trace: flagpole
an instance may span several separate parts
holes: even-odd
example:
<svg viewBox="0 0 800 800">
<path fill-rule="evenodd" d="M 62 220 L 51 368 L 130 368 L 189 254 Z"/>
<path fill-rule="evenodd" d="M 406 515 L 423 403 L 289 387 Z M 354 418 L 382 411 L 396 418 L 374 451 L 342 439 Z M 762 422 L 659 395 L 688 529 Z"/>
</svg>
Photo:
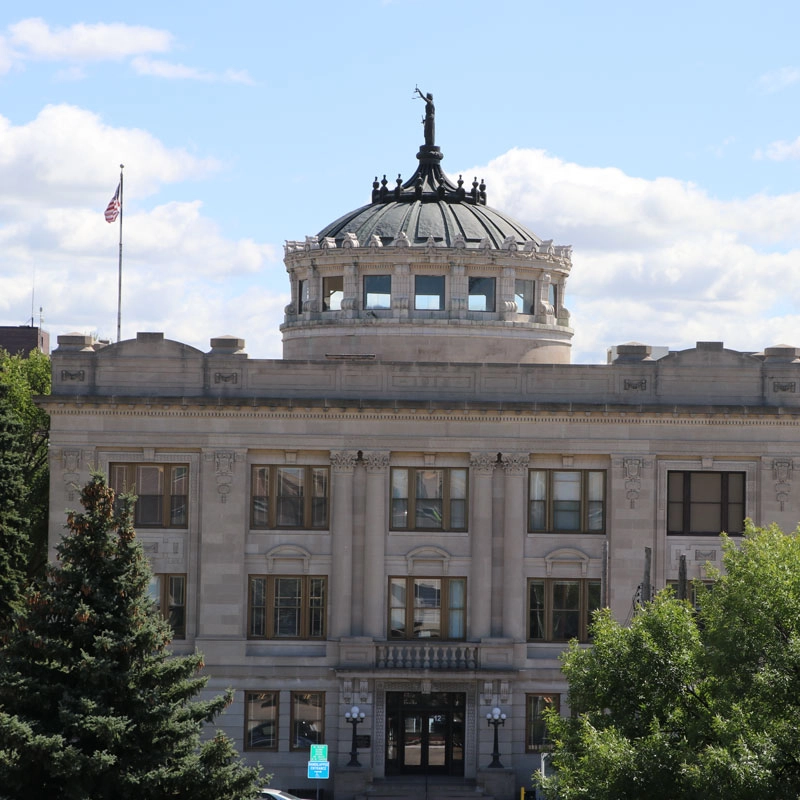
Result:
<svg viewBox="0 0 800 800">
<path fill-rule="evenodd" d="M 122 229 L 123 211 L 124 207 L 123 202 L 123 173 L 124 165 L 120 163 L 119 200 L 120 205 L 119 222 L 119 250 L 118 273 L 118 303 L 117 326 L 117 342 L 120 342 L 121 336 L 121 309 L 122 287 Z"/>
</svg>

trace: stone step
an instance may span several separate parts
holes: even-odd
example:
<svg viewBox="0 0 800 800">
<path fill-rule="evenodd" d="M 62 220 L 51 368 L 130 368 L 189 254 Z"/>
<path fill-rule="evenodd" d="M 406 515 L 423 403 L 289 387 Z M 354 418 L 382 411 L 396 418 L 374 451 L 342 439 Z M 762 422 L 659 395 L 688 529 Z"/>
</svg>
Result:
<svg viewBox="0 0 800 800">
<path fill-rule="evenodd" d="M 426 783 L 425 777 L 417 778 L 399 777 L 376 780 L 367 789 L 364 794 L 359 796 L 355 800 L 407 800 L 411 798 L 418 800 L 494 800 L 482 788 L 477 786 L 474 780 L 445 778 L 429 778 Z"/>
</svg>

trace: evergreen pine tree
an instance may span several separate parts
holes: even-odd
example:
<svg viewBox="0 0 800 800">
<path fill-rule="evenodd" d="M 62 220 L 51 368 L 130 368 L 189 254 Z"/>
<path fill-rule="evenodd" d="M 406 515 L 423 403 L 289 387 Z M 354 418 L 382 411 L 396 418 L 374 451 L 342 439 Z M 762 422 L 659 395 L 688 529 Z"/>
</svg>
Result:
<svg viewBox="0 0 800 800">
<path fill-rule="evenodd" d="M 7 387 L 0 383 L 0 629 L 5 627 L 10 616 L 12 605 L 22 591 L 26 572 L 29 543 L 27 531 L 27 522 L 20 513 L 26 494 L 23 479 L 23 452 L 20 426 L 13 416 L 7 398 Z"/>
<path fill-rule="evenodd" d="M 202 723 L 212 721 L 230 701 L 230 695 L 203 701 L 197 698 L 208 679 L 197 675 L 203 664 L 201 655 L 172 657 L 167 649 L 172 632 L 147 594 L 151 571 L 132 527 L 132 497 L 122 497 L 120 513 L 115 513 L 114 494 L 101 475 L 95 474 L 81 493 L 85 513 L 67 515 L 70 532 L 58 547 L 59 563 L 48 568 L 47 580 L 37 589 L 28 591 L 7 636 L 0 665 L 0 797 L 9 800 L 60 798 L 74 800 L 154 800 L 183 798 L 194 800 L 243 800 L 257 796 L 258 770 L 246 767 L 238 760 L 230 740 L 221 733 L 201 744 Z"/>
</svg>

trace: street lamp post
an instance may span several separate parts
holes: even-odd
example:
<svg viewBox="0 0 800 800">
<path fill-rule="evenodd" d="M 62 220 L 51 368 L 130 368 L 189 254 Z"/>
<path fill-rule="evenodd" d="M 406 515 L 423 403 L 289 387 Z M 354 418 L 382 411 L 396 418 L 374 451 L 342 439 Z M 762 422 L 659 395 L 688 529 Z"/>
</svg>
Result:
<svg viewBox="0 0 800 800">
<path fill-rule="evenodd" d="M 359 707 L 354 705 L 349 711 L 345 713 L 345 718 L 348 723 L 352 725 L 352 739 L 350 755 L 350 760 L 347 766 L 361 767 L 357 755 L 357 726 L 364 721 L 365 713 L 360 711 Z"/>
<path fill-rule="evenodd" d="M 492 761 L 489 765 L 489 768 L 502 768 L 503 766 L 499 759 L 500 757 L 498 737 L 498 727 L 505 724 L 507 715 L 501 712 L 500 708 L 494 707 L 491 712 L 486 714 L 487 724 L 494 727 L 494 739 L 493 746 Z"/>
</svg>

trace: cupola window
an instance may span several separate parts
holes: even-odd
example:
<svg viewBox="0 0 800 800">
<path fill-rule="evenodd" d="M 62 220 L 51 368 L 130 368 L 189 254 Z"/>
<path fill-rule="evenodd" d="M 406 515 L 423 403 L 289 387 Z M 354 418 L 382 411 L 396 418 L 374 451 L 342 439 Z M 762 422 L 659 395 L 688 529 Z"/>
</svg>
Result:
<svg viewBox="0 0 800 800">
<path fill-rule="evenodd" d="M 535 313 L 534 308 L 534 303 L 535 281 L 527 279 L 515 279 L 515 301 L 517 308 L 517 313 L 530 315 Z"/>
<path fill-rule="evenodd" d="M 445 306 L 445 276 L 415 275 L 415 310 L 444 310 Z"/>
<path fill-rule="evenodd" d="M 369 275 L 364 277 L 363 281 L 364 285 L 364 300 L 363 305 L 364 309 L 387 310 L 391 308 L 391 275 Z"/>
<path fill-rule="evenodd" d="M 495 312 L 495 279 L 487 277 L 469 277 L 469 287 L 468 310 L 482 312 Z"/>
<path fill-rule="evenodd" d="M 323 277 L 323 311 L 327 311 L 340 310 L 343 297 L 343 276 Z"/>
</svg>

